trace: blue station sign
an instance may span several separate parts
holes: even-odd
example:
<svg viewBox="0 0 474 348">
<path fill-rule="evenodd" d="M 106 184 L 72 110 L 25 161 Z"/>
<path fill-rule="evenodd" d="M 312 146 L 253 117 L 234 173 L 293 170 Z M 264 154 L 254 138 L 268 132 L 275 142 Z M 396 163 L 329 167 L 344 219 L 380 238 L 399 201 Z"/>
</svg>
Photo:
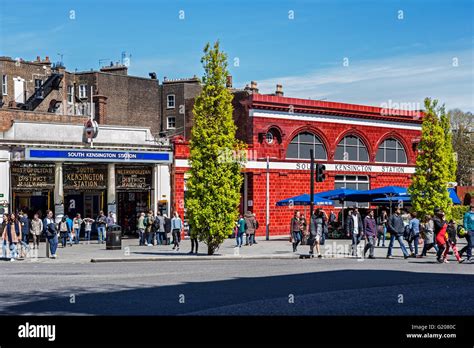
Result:
<svg viewBox="0 0 474 348">
<path fill-rule="evenodd" d="M 103 162 L 126 163 L 171 163 L 172 159 L 172 153 L 170 152 L 124 151 L 106 150 L 94 150 L 72 149 L 53 149 L 31 148 L 27 148 L 25 152 L 25 160 L 36 161 L 48 161 L 87 162 Z"/>
</svg>

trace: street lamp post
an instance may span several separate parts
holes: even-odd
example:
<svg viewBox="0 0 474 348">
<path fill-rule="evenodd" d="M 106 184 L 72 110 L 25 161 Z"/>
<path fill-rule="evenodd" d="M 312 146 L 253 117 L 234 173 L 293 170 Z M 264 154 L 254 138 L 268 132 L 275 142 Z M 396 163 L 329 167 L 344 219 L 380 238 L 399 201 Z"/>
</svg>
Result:
<svg viewBox="0 0 474 348">
<path fill-rule="evenodd" d="M 269 204 L 270 198 L 270 193 L 269 182 L 270 178 L 269 163 L 270 158 L 268 155 L 266 158 L 266 208 L 266 240 L 269 240 L 269 230 L 270 216 L 269 218 L 270 212 L 270 208 Z"/>
</svg>

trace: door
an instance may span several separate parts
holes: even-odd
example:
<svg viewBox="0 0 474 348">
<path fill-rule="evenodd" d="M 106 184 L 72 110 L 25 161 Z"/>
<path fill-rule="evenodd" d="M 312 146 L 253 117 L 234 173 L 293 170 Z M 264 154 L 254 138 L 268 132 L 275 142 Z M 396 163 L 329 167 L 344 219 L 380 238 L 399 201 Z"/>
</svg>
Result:
<svg viewBox="0 0 474 348">
<path fill-rule="evenodd" d="M 18 103 L 23 103 L 25 102 L 25 98 L 24 83 L 25 80 L 19 77 L 13 79 L 14 83 L 14 92 L 15 102 Z"/>
</svg>

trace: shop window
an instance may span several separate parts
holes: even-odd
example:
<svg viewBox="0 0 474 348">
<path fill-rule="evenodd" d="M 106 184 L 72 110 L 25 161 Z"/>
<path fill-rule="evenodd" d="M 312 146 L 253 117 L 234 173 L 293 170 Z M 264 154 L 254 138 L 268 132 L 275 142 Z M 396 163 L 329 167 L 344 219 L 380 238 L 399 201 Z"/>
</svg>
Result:
<svg viewBox="0 0 474 348">
<path fill-rule="evenodd" d="M 295 136 L 289 145 L 287 149 L 286 158 L 291 159 L 310 159 L 310 150 L 313 149 L 315 159 L 319 159 L 326 160 L 327 156 L 326 150 L 320 138 L 313 134 L 309 132 L 302 132 Z"/>
<path fill-rule="evenodd" d="M 335 160 L 344 161 L 355 161 L 368 162 L 369 158 L 367 149 L 363 142 L 361 141 L 359 137 L 350 135 L 343 138 L 337 146 L 335 154 Z"/>
<path fill-rule="evenodd" d="M 406 152 L 402 144 L 396 139 L 391 138 L 383 141 L 379 147 L 377 151 L 376 158 L 376 162 L 396 163 L 407 164 L 407 157 Z"/>
<path fill-rule="evenodd" d="M 360 176 L 352 175 L 336 175 L 335 180 L 335 184 L 334 188 L 336 189 L 343 188 L 359 190 L 368 190 L 370 185 L 369 184 L 369 180 L 368 176 L 358 175 Z M 369 208 L 369 202 L 358 202 L 346 201 L 344 203 L 344 207 L 350 207 L 355 206 L 363 208 Z M 335 207 L 342 207 L 342 204 L 338 202 L 340 201 L 334 200 Z"/>
</svg>

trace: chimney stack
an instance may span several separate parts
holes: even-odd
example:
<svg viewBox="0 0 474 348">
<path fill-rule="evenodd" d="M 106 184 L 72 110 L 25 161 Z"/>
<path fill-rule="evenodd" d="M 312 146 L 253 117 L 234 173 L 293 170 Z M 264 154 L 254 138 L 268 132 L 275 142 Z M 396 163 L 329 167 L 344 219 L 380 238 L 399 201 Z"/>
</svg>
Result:
<svg viewBox="0 0 474 348">
<path fill-rule="evenodd" d="M 50 62 L 49 57 L 50 56 L 46 56 L 45 58 L 45 62 L 49 63 Z"/>
<path fill-rule="evenodd" d="M 230 75 L 229 74 L 226 78 L 226 87 L 228 88 L 232 88 L 232 76 Z"/>
<path fill-rule="evenodd" d="M 284 96 L 284 92 L 283 91 L 282 86 L 281 84 L 277 84 L 276 87 L 275 96 L 280 96 L 280 97 Z"/>
<path fill-rule="evenodd" d="M 259 91 L 257 87 L 257 82 L 255 81 L 251 81 L 250 87 L 250 91 L 254 93 L 258 94 Z"/>
<path fill-rule="evenodd" d="M 37 56 L 36 59 L 37 62 L 41 62 L 41 60 L 40 56 Z"/>
</svg>

